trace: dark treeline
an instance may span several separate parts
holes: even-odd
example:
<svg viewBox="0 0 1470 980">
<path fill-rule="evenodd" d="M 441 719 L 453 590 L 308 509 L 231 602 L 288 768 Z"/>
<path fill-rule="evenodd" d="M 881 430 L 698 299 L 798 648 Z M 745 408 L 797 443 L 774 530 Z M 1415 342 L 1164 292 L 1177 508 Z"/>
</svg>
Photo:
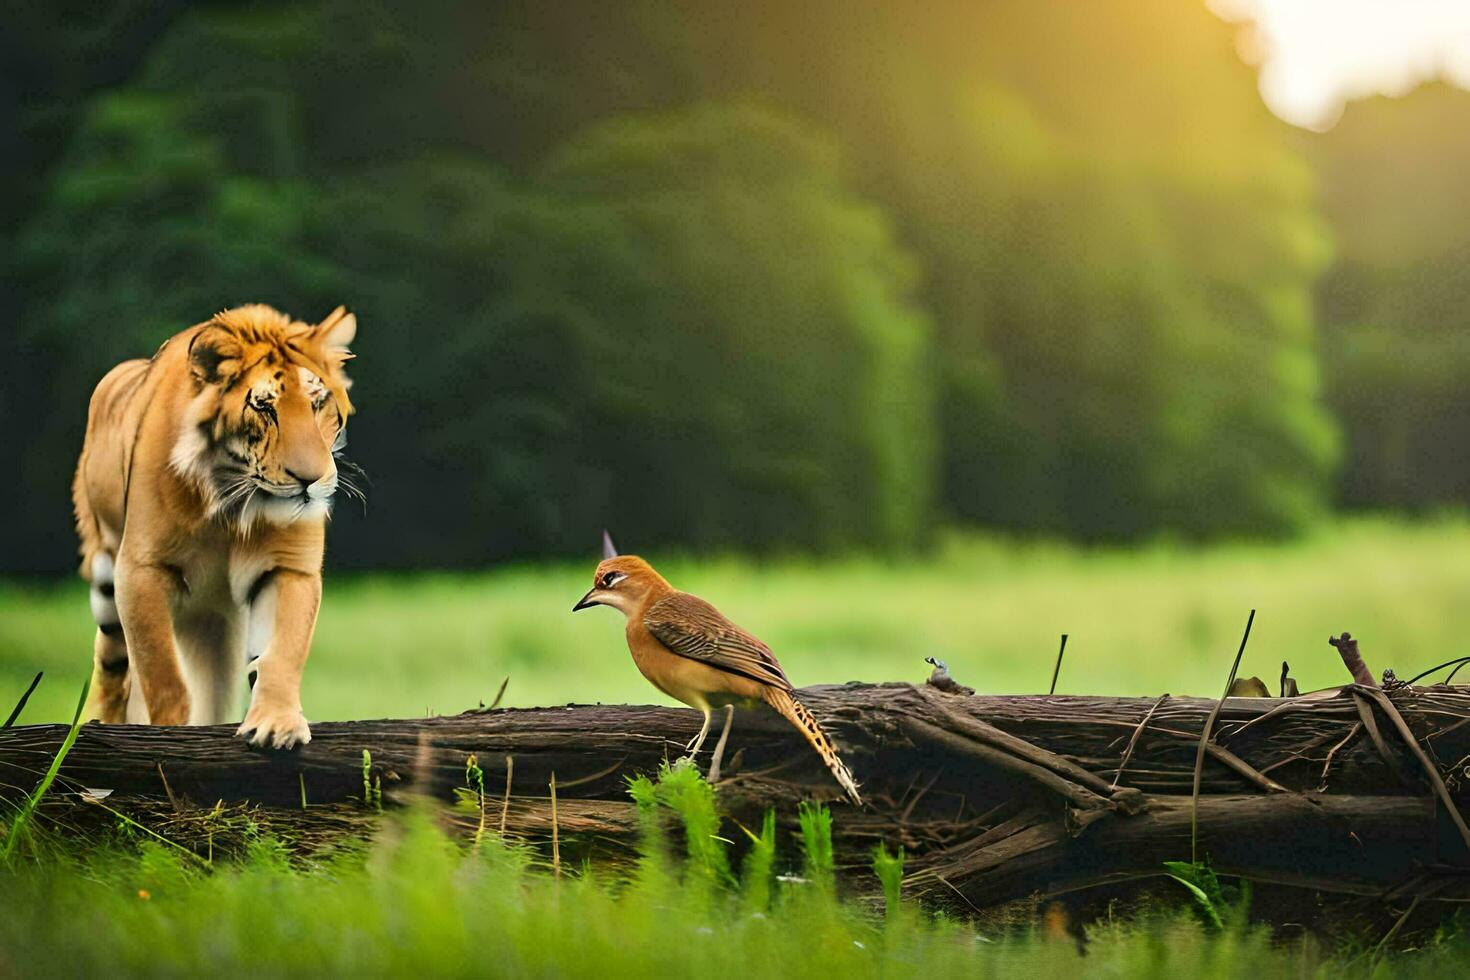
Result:
<svg viewBox="0 0 1470 980">
<path fill-rule="evenodd" d="M 1336 241 L 1336 260 L 1321 282 L 1319 307 L 1331 407 L 1349 435 L 1341 483 L 1341 500 L 1350 505 L 1419 509 L 1463 504 L 1470 499 L 1470 93 L 1436 84 L 1401 99 L 1380 98 L 1350 108 L 1334 131 L 1306 142 L 1321 175 L 1323 205 L 1330 217 Z"/>
<path fill-rule="evenodd" d="M 1338 134 L 1304 139 L 1265 112 L 1227 26 L 1196 5 L 1144 0 L 1053 6 L 1021 2 L 898 4 L 353 3 L 33 5 L 4 40 L 15 136 L 5 166 L 0 421 L 13 467 L 1 487 L 0 571 L 58 570 L 72 563 L 67 490 L 91 386 L 108 367 L 223 307 L 258 300 L 310 319 L 346 302 L 361 320 L 350 452 L 373 477 L 367 519 L 342 508 L 331 552 L 339 566 L 466 566 L 531 555 L 584 554 L 604 524 L 630 545 L 783 550 L 910 547 L 943 522 L 1044 530 L 1090 539 L 1291 532 L 1337 504 L 1426 506 L 1458 500 L 1470 476 L 1452 446 L 1466 427 L 1465 182 L 1382 164 L 1397 153 L 1468 156 L 1462 92 L 1350 111 Z"/>
</svg>

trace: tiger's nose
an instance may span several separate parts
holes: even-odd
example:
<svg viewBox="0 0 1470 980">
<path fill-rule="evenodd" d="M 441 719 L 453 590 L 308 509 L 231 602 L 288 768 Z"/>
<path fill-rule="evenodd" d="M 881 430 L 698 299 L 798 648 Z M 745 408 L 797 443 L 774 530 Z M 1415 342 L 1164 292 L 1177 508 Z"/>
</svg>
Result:
<svg viewBox="0 0 1470 980">
<path fill-rule="evenodd" d="M 326 475 L 324 471 L 320 472 L 313 470 L 303 474 L 288 468 L 285 471 L 288 477 L 292 478 L 300 484 L 302 493 L 307 493 L 312 485 L 316 484 L 319 481 Z"/>
</svg>

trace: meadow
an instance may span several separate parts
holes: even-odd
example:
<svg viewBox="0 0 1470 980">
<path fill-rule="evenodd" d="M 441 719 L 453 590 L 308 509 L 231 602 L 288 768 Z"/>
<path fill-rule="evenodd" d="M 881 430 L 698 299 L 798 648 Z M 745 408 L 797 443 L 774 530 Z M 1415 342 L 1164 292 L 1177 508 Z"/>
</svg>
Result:
<svg viewBox="0 0 1470 980">
<path fill-rule="evenodd" d="M 642 815 L 643 843 L 637 864 L 613 873 L 595 867 L 551 868 L 542 854 L 489 832 L 477 841 L 450 840 L 427 811 L 415 806 L 385 816 L 375 840 L 305 859 L 261 835 L 238 861 L 205 860 L 120 823 L 109 836 L 80 844 L 36 828 L 0 865 L 0 976 L 404 976 L 631 977 L 727 974 L 788 977 L 1057 976 L 1128 978 L 1446 976 L 1458 972 L 1470 953 L 1464 932 L 1452 918 L 1397 952 L 1370 936 L 1283 936 L 1249 920 L 1248 894 L 1202 908 L 1165 899 L 1090 923 L 1079 937 L 1054 906 L 1024 924 L 971 923 L 921 909 L 902 897 L 903 856 L 879 849 L 861 893 L 839 894 L 833 874 L 829 814 L 822 808 L 802 806 L 800 830 L 781 840 L 770 817 L 756 830 L 732 827 L 718 816 L 716 794 L 692 767 L 684 763 L 629 786 Z M 744 832 L 751 840 L 737 866 L 729 852 L 730 837 Z"/>
<path fill-rule="evenodd" d="M 1222 909 L 1223 929 L 1197 913 L 1181 887 L 1178 902 L 1087 925 L 1086 951 L 1045 916 L 1007 929 L 946 918 L 895 898 L 896 868 L 877 860 L 868 888 L 838 896 L 822 863 L 820 829 L 783 841 L 769 828 L 735 868 L 722 843 L 746 833 L 718 817 L 709 787 L 687 770 L 641 789 L 646 812 L 664 810 L 671 824 L 648 819 L 643 857 L 634 869 L 548 868 L 544 857 L 490 834 L 477 845 L 451 840 L 415 810 L 390 816 L 374 841 L 305 858 L 261 835 L 244 860 L 207 862 L 124 824 L 85 842 L 29 830 L 0 872 L 0 975 L 351 975 L 649 976 L 735 971 L 787 976 L 1058 975 L 1115 977 L 1447 975 L 1468 960 L 1466 934 L 1451 922 L 1433 934 L 1399 938 L 1414 951 L 1389 955 L 1374 936 L 1301 938 L 1247 923 L 1245 903 Z M 1273 681 L 1284 658 L 1306 689 L 1344 680 L 1326 635 L 1347 628 L 1361 637 L 1369 663 L 1408 675 L 1460 653 L 1470 584 L 1470 523 L 1451 519 L 1422 524 L 1351 520 L 1294 543 L 1104 549 L 954 535 L 921 560 L 706 560 L 650 555 L 677 585 L 706 595 L 773 644 L 796 684 L 924 677 L 926 654 L 946 659 L 958 678 L 988 692 L 1036 692 L 1048 684 L 1060 631 L 1071 636 L 1058 690 L 1075 693 L 1210 693 L 1220 688 L 1249 608 L 1259 609 L 1242 671 Z M 611 610 L 569 613 L 589 581 L 592 563 L 505 569 L 470 575 L 331 577 L 304 696 L 313 719 L 451 713 L 490 699 L 508 675 L 507 704 L 660 700 L 632 668 Z M 47 672 L 22 721 L 69 721 L 86 667 L 90 628 L 80 583 L 10 583 L 0 588 L 0 695 L 18 694 L 38 668 Z M 13 816 L 2 815 L 0 842 L 10 835 Z"/>
<path fill-rule="evenodd" d="M 771 645 L 795 684 L 924 679 L 927 655 L 947 660 L 955 677 L 985 693 L 1045 692 L 1062 632 L 1071 635 L 1057 691 L 1082 694 L 1218 694 L 1250 608 L 1258 611 L 1241 673 L 1259 675 L 1273 689 L 1284 659 L 1305 691 L 1347 679 L 1327 635 L 1351 630 L 1375 670 L 1392 666 L 1401 678 L 1470 650 L 1470 522 L 1449 518 L 1421 525 L 1361 519 L 1335 524 L 1293 543 L 1100 548 L 955 535 L 914 559 L 706 559 L 646 554 L 676 586 L 702 595 Z M 504 705 L 664 702 L 634 669 L 623 642 L 621 616 L 606 608 L 569 612 L 589 584 L 595 560 L 584 563 L 506 568 L 475 574 L 330 576 L 302 695 L 309 719 L 325 720 L 455 713 L 491 699 L 508 676 Z M 38 669 L 48 675 L 26 709 L 25 722 L 68 721 L 90 661 L 92 628 L 82 582 L 0 584 L 0 700 L 17 697 Z"/>
</svg>

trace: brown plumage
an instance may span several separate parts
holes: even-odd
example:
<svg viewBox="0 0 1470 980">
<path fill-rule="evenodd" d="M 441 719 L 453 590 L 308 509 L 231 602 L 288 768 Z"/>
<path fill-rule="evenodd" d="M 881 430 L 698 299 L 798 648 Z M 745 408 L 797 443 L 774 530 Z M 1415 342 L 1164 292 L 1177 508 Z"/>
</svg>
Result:
<svg viewBox="0 0 1470 980">
<path fill-rule="evenodd" d="M 704 720 L 700 732 L 690 744 L 691 754 L 697 753 L 709 729 L 712 708 L 742 702 L 763 702 L 786 718 L 812 745 L 853 803 L 861 805 L 858 786 L 819 722 L 794 694 L 789 680 L 767 645 L 726 618 L 714 606 L 697 596 L 676 590 L 644 560 L 635 556 L 612 556 L 599 563 L 592 588 L 574 608 L 574 612 L 597 604 L 615 607 L 627 616 L 626 638 L 635 663 L 643 675 L 662 692 L 703 712 Z"/>
</svg>

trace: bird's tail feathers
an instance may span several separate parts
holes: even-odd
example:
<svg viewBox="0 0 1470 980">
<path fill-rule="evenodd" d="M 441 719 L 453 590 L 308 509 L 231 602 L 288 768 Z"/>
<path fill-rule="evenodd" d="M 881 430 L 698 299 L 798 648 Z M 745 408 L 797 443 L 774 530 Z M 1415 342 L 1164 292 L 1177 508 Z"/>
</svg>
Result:
<svg viewBox="0 0 1470 980">
<path fill-rule="evenodd" d="M 768 686 L 763 693 L 765 701 L 799 730 L 820 756 L 848 797 L 854 805 L 861 806 L 862 802 L 857 784 L 851 772 L 839 756 L 833 743 L 811 711 L 788 691 Z"/>
</svg>

